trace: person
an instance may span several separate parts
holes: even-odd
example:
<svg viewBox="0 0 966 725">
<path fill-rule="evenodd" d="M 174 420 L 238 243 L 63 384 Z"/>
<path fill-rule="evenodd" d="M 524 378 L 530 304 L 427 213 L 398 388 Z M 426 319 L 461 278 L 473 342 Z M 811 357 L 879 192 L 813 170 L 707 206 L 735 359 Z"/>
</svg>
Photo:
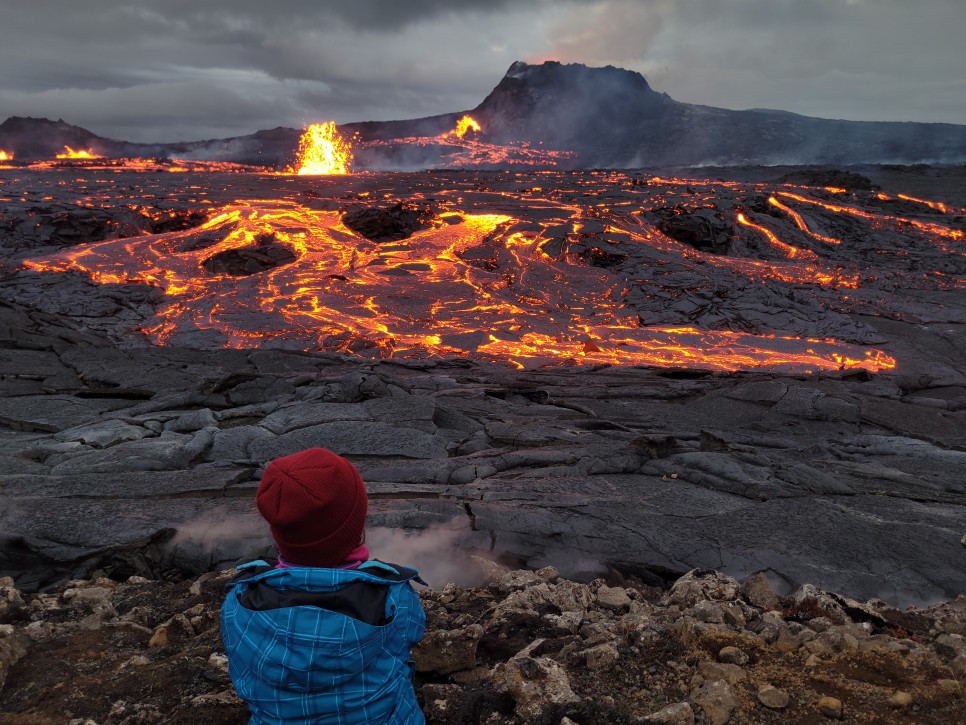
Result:
<svg viewBox="0 0 966 725">
<path fill-rule="evenodd" d="M 221 629 L 232 683 L 251 711 L 250 725 L 290 723 L 379 723 L 408 724 L 426 722 L 415 697 L 410 649 L 422 639 L 426 616 L 411 582 L 423 583 L 414 569 L 371 560 L 364 539 L 368 495 L 358 470 L 347 460 L 323 448 L 313 448 L 274 460 L 267 466 L 256 493 L 257 508 L 268 524 L 279 553 L 276 566 L 260 560 L 243 565 L 231 583 L 221 614 Z"/>
</svg>

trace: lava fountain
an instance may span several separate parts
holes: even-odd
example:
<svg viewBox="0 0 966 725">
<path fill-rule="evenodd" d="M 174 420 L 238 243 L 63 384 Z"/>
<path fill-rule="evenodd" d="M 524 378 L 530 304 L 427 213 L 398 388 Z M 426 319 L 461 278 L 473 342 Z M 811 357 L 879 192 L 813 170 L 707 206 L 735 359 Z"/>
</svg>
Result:
<svg viewBox="0 0 966 725">
<path fill-rule="evenodd" d="M 297 162 L 297 175 L 347 175 L 353 160 L 353 152 L 350 142 L 338 132 L 334 121 L 312 124 L 307 127 L 300 139 Z"/>
<path fill-rule="evenodd" d="M 446 135 L 454 135 L 458 138 L 463 139 L 466 134 L 471 130 L 477 133 L 481 132 L 481 127 L 478 122 L 468 115 L 465 115 L 459 119 L 455 128 Z"/>
<path fill-rule="evenodd" d="M 56 159 L 92 159 L 103 158 L 89 149 L 83 150 L 75 150 L 70 147 L 65 145 L 65 151 L 56 155 Z"/>
</svg>

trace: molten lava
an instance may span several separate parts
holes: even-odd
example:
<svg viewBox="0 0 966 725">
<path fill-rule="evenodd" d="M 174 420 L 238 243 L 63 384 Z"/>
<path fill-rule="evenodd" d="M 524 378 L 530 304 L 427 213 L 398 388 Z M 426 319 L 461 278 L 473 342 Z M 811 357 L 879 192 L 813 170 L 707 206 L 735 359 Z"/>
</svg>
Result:
<svg viewBox="0 0 966 725">
<path fill-rule="evenodd" d="M 11 152 L 7 152 L 0 149 L 0 161 L 10 161 L 14 160 L 14 154 Z"/>
<path fill-rule="evenodd" d="M 96 159 L 103 158 L 89 149 L 76 151 L 70 147 L 65 145 L 65 149 L 64 153 L 57 154 L 56 159 Z"/>
<path fill-rule="evenodd" d="M 302 175 L 347 175 L 353 161 L 353 153 L 351 145 L 337 130 L 334 121 L 309 125 L 301 137 L 299 143 L 297 163 L 297 174 Z"/>
<path fill-rule="evenodd" d="M 455 135 L 458 139 L 463 139 L 467 132 L 471 130 L 478 133 L 482 130 L 478 122 L 468 115 L 464 115 L 457 122 L 455 129 L 448 133 Z"/>
<path fill-rule="evenodd" d="M 324 192 L 312 179 L 266 174 L 222 174 L 216 166 L 156 166 L 153 171 L 188 169 L 187 175 L 143 174 L 143 182 L 113 160 L 69 162 L 45 174 L 4 171 L 5 188 L 23 189 L 4 203 L 22 206 L 29 223 L 14 228 L 51 234 L 75 215 L 96 207 L 118 218 L 96 244 L 70 237 L 70 246 L 24 263 L 34 271 L 83 273 L 99 284 L 145 284 L 163 291 L 160 304 L 144 309 L 140 328 L 153 343 L 205 348 L 282 347 L 381 358 L 469 357 L 524 366 L 583 364 L 654 365 L 733 370 L 763 369 L 802 372 L 860 367 L 875 370 L 892 369 L 897 362 L 882 350 L 861 345 L 882 339 L 862 318 L 874 315 L 916 323 L 962 321 L 966 278 L 962 220 L 959 209 L 945 213 L 920 201 L 853 193 L 846 197 L 824 188 L 694 179 L 645 179 L 628 172 L 485 171 L 360 174 L 333 179 Z M 208 220 L 201 228 L 168 227 L 165 220 L 137 217 L 134 231 L 122 218 L 149 196 L 206 210 Z M 465 155 L 508 153 L 469 134 L 429 140 Z M 419 220 L 399 235 L 379 235 L 392 210 L 418 209 Z M 69 183 L 78 207 L 65 215 L 37 211 Z M 690 220 L 692 232 L 707 232 L 715 245 L 662 230 L 669 215 Z M 348 221 L 358 212 L 387 212 L 372 218 L 373 230 Z"/>
</svg>

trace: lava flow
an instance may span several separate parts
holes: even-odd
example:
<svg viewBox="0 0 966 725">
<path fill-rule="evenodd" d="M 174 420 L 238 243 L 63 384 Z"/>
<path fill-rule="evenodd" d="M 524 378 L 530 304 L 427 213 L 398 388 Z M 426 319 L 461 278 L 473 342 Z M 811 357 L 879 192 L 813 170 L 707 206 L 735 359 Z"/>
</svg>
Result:
<svg viewBox="0 0 966 725">
<path fill-rule="evenodd" d="M 375 139 L 361 143 L 361 150 L 376 159 L 376 166 L 394 167 L 397 163 L 407 167 L 410 156 L 419 159 L 432 159 L 432 165 L 438 168 L 505 168 L 509 166 L 524 168 L 547 168 L 557 166 L 563 161 L 575 158 L 572 151 L 537 148 L 525 141 L 516 141 L 499 144 L 484 141 L 481 137 L 483 130 L 480 124 L 468 114 L 458 119 L 454 128 L 434 136 L 415 136 L 399 138 L 388 141 Z"/>
<path fill-rule="evenodd" d="M 338 131 L 334 122 L 329 122 L 308 125 L 300 139 L 297 162 L 297 175 L 347 175 L 353 161 L 353 153 L 351 145 Z"/>
<path fill-rule="evenodd" d="M 56 154 L 56 159 L 98 159 L 102 157 L 98 155 L 91 150 L 75 150 L 68 146 L 64 146 L 65 150 L 63 153 Z"/>
<path fill-rule="evenodd" d="M 238 197 L 211 205 L 204 226 L 81 245 L 25 262 L 29 270 L 83 273 L 99 284 L 147 284 L 163 290 L 163 300 L 140 327 L 153 343 L 193 347 L 280 347 L 384 358 L 471 357 L 526 366 L 572 364 L 652 365 L 723 370 L 765 369 L 802 372 L 864 368 L 875 371 L 893 368 L 897 362 L 882 350 L 842 341 L 876 337 L 843 313 L 958 315 L 946 303 L 929 312 L 919 300 L 890 312 L 877 285 L 880 278 L 891 289 L 941 289 L 958 284 L 952 277 L 869 273 L 862 258 L 877 259 L 883 246 L 859 248 L 868 232 L 859 228 L 840 245 L 830 245 L 808 230 L 835 226 L 830 220 L 787 205 L 768 216 L 769 196 L 748 185 L 702 181 L 639 184 L 623 172 L 495 174 L 346 176 L 325 198 L 297 177 L 239 175 L 235 193 L 275 185 L 274 198 Z M 663 218 L 711 220 L 731 249 L 727 254 L 711 253 L 677 239 L 678 227 L 657 224 Z M 927 267 L 956 258 L 926 244 Z M 410 225 L 405 232 L 392 231 L 400 218 Z M 93 184 L 92 194 L 104 194 L 105 187 Z"/>
</svg>

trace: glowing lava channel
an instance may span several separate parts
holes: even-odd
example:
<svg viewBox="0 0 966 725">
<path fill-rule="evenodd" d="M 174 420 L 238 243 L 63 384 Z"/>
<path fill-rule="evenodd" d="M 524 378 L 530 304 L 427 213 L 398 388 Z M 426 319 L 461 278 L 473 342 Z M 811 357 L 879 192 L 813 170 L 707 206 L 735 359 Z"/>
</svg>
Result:
<svg viewBox="0 0 966 725">
<path fill-rule="evenodd" d="M 668 326 L 640 327 L 637 316 L 621 306 L 623 279 L 597 266 L 556 262 L 539 250 L 539 238 L 508 230 L 517 220 L 502 214 L 459 214 L 457 223 L 441 223 L 396 243 L 380 245 L 360 238 L 344 226 L 338 212 L 310 210 L 294 202 L 266 201 L 240 202 L 224 208 L 200 229 L 95 243 L 25 263 L 38 271 L 80 270 L 99 283 L 138 282 L 163 288 L 169 300 L 143 330 L 154 343 L 198 347 L 277 347 L 350 353 L 372 357 L 470 356 L 510 362 L 519 366 L 604 363 L 624 365 L 685 366 L 719 370 L 764 369 L 803 372 L 859 367 L 878 370 L 894 367 L 895 361 L 884 353 L 830 340 L 804 339 Z M 292 262 L 253 274 L 213 274 L 210 260 L 263 247 L 264 239 L 289 250 Z"/>
</svg>

